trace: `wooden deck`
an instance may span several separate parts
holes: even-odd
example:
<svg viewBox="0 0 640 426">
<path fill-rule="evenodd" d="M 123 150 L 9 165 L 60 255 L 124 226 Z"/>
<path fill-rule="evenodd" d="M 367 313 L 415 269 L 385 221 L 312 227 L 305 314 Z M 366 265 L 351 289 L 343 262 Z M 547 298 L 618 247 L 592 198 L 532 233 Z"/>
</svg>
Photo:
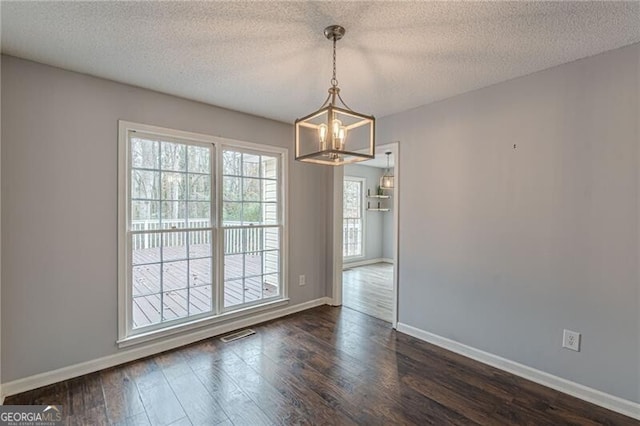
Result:
<svg viewBox="0 0 640 426">
<path fill-rule="evenodd" d="M 211 250 L 209 245 L 191 245 L 188 258 L 185 246 L 173 247 L 158 248 L 135 250 L 133 254 L 133 316 L 134 328 L 140 327 L 160 322 L 161 318 L 165 321 L 210 312 L 212 308 Z M 234 254 L 225 256 L 224 266 L 225 270 L 224 306 L 227 307 L 259 300 L 277 295 L 279 288 L 264 281 L 262 275 L 263 255 L 259 252 L 255 254 Z M 165 263 L 160 264 L 161 256 Z"/>
</svg>

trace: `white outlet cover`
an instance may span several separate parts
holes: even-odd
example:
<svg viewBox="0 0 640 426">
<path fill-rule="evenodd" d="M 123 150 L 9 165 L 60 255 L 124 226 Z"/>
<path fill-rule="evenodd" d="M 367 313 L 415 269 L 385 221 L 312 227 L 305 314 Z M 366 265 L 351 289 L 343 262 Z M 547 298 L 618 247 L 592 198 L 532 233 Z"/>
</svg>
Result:
<svg viewBox="0 0 640 426">
<path fill-rule="evenodd" d="M 300 275 L 299 278 L 299 285 L 302 286 L 306 285 L 306 276 L 304 275 Z"/>
<path fill-rule="evenodd" d="M 565 329 L 563 333 L 563 342 L 562 346 L 564 348 L 576 351 L 580 351 L 580 346 L 581 334 L 577 332 Z"/>
</svg>

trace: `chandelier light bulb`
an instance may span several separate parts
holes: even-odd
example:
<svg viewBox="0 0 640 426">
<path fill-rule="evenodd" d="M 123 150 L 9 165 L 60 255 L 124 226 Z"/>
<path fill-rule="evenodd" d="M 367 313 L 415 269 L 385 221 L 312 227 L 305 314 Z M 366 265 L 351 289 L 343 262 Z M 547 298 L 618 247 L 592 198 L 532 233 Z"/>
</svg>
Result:
<svg viewBox="0 0 640 426">
<path fill-rule="evenodd" d="M 319 139 L 320 143 L 320 150 L 322 151 L 326 150 L 327 146 L 326 145 L 326 139 L 328 131 L 328 126 L 325 124 L 320 124 L 318 128 Z"/>
</svg>

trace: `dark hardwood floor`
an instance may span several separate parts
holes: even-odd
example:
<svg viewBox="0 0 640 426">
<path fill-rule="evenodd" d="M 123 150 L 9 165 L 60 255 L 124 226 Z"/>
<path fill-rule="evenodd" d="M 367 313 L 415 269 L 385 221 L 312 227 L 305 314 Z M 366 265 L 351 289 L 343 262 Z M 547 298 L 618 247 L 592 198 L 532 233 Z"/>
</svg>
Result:
<svg viewBox="0 0 640 426">
<path fill-rule="evenodd" d="M 300 424 L 309 425 L 474 424 L 493 425 L 506 424 L 553 425 L 576 424 L 639 425 L 637 421 L 552 390 L 439 348 L 390 329 L 388 323 L 349 309 L 323 306 L 255 327 L 256 335 L 226 344 L 214 338 L 156 356 L 7 398 L 5 404 L 63 404 L 69 424 L 178 425 L 229 425 Z"/>
</svg>

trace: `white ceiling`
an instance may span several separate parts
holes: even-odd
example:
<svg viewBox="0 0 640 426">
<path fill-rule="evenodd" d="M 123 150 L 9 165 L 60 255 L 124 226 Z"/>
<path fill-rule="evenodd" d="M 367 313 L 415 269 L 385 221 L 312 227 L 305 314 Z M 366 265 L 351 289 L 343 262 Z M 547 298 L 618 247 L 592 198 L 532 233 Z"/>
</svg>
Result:
<svg viewBox="0 0 640 426">
<path fill-rule="evenodd" d="M 218 2 L 95 2 L 1 2 L 2 52 L 27 59 L 287 122 L 317 109 L 325 98 L 331 75 L 331 44 L 322 34 L 324 27 L 333 23 L 345 26 L 348 34 L 338 44 L 338 76 L 344 99 L 353 109 L 380 117 L 591 55 L 640 41 L 640 2 Z"/>
<path fill-rule="evenodd" d="M 375 158 L 364 162 L 356 163 L 359 165 L 381 168 L 387 168 L 387 157 L 385 153 L 386 150 L 382 149 L 376 149 Z M 392 153 L 389 157 L 389 167 L 394 167 L 394 157 Z"/>
</svg>

